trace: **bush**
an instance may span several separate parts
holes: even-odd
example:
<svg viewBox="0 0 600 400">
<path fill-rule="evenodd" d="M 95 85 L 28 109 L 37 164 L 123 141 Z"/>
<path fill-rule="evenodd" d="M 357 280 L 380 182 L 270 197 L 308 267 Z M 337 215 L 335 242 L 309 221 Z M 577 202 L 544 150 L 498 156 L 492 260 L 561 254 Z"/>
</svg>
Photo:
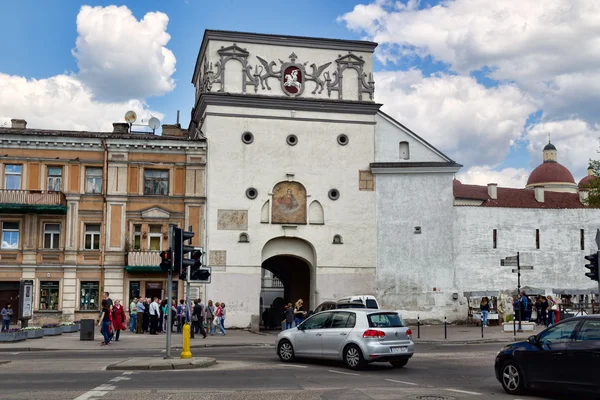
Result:
<svg viewBox="0 0 600 400">
<path fill-rule="evenodd" d="M 42 329 L 42 327 L 34 326 L 30 326 L 25 328 L 21 329 L 24 331 L 43 330 Z"/>
<path fill-rule="evenodd" d="M 76 323 L 68 322 L 64 322 L 59 325 L 61 326 L 74 326 L 75 324 Z"/>
<path fill-rule="evenodd" d="M 59 327 L 59 325 L 54 323 L 50 324 L 46 324 L 42 325 L 42 328 L 54 328 Z"/>
</svg>

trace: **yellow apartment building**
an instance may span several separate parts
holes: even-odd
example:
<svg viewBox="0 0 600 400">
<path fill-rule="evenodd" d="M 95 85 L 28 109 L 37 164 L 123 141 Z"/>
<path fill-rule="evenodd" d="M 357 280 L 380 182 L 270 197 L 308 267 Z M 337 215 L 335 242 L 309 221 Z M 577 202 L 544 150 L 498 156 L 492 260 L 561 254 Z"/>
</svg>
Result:
<svg viewBox="0 0 600 400">
<path fill-rule="evenodd" d="M 147 296 L 168 297 L 167 275 L 159 269 L 159 253 L 168 247 L 168 224 L 191 228 L 196 234 L 192 242 L 196 247 L 204 244 L 206 142 L 203 138 L 190 140 L 179 125 L 163 125 L 163 135 L 130 133 L 126 123 L 115 123 L 113 132 L 85 132 L 27 129 L 26 121 L 14 119 L 10 128 L 0 128 L 0 304 L 11 301 L 17 316 L 19 283 L 22 278 L 34 280 L 34 324 L 77 320 L 96 317 L 103 291 L 109 292 L 112 299 L 122 299 L 127 308 L 132 296 Z M 183 296 L 184 286 L 175 275 L 171 295 L 178 298 Z"/>
</svg>

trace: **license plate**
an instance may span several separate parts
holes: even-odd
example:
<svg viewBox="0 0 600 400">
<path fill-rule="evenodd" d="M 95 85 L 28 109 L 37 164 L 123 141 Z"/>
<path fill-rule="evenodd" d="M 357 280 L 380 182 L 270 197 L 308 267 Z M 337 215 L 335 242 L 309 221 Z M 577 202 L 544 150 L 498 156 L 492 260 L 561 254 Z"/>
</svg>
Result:
<svg viewBox="0 0 600 400">
<path fill-rule="evenodd" d="M 391 347 L 390 350 L 391 353 L 405 353 L 409 350 L 408 349 L 405 345 L 404 347 Z"/>
</svg>

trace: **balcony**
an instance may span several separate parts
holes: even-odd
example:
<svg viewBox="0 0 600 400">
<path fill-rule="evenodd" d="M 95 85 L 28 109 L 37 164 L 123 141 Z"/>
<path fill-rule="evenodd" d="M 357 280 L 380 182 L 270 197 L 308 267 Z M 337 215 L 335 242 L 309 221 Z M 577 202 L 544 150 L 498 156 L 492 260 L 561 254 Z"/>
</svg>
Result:
<svg viewBox="0 0 600 400">
<path fill-rule="evenodd" d="M 160 251 L 130 251 L 127 255 L 127 266 L 125 267 L 126 271 L 131 272 L 161 272 L 160 265 L 161 260 L 160 257 Z"/>
<path fill-rule="evenodd" d="M 262 281 L 262 288 L 269 289 L 283 289 L 284 285 L 281 280 L 277 277 L 264 277 Z"/>
<path fill-rule="evenodd" d="M 27 213 L 56 214 L 63 215 L 67 213 L 67 206 L 65 196 L 62 192 L 50 191 L 22 190 L 5 190 L 0 190 L 0 213 Z"/>
</svg>

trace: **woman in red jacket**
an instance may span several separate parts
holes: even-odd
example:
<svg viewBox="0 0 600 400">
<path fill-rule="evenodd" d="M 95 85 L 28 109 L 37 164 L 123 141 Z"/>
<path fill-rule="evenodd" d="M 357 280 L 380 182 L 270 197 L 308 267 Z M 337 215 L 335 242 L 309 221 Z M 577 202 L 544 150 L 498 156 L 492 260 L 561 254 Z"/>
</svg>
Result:
<svg viewBox="0 0 600 400">
<path fill-rule="evenodd" d="M 125 329 L 126 319 L 126 315 L 124 309 L 119 300 L 115 300 L 113 308 L 113 322 L 112 320 L 114 330 L 116 333 L 115 341 L 119 341 L 120 331 Z"/>
</svg>

